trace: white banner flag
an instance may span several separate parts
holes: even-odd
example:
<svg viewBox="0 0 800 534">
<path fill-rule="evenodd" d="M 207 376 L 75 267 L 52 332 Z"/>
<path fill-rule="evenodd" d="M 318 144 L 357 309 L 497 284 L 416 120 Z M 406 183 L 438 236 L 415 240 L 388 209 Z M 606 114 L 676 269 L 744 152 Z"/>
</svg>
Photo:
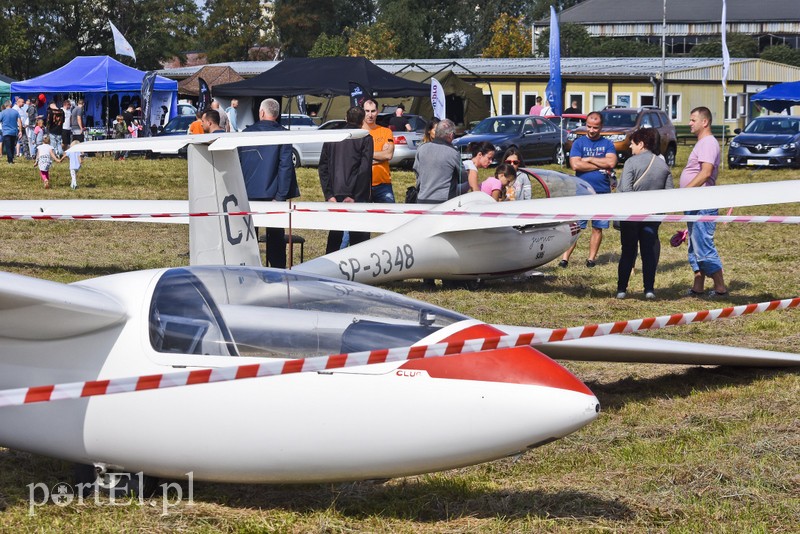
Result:
<svg viewBox="0 0 800 534">
<path fill-rule="evenodd" d="M 129 42 L 125 38 L 120 31 L 116 27 L 109 19 L 109 24 L 113 35 L 115 47 L 115 51 L 117 55 L 124 55 L 132 57 L 136 62 L 136 57 L 133 49 Z"/>
<path fill-rule="evenodd" d="M 436 79 L 431 77 L 431 103 L 433 111 L 433 115 L 440 120 L 446 118 L 446 112 L 445 94 L 442 84 Z"/>
<path fill-rule="evenodd" d="M 722 70 L 722 79 L 723 95 L 727 95 L 727 80 L 730 64 L 730 57 L 727 45 L 726 35 L 727 15 L 727 11 L 726 0 L 723 0 L 722 4 L 721 27 L 721 43 L 723 63 Z"/>
</svg>

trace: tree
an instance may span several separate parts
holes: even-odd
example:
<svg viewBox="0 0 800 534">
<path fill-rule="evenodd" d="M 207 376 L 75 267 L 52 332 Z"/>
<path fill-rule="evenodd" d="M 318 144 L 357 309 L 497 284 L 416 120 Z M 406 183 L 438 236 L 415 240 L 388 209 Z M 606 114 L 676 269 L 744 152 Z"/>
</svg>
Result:
<svg viewBox="0 0 800 534">
<path fill-rule="evenodd" d="M 368 59 L 389 59 L 398 58 L 397 54 L 395 33 L 383 22 L 378 22 L 372 25 L 359 28 L 351 33 L 348 45 L 348 55 L 353 56 L 362 56 Z"/>
<path fill-rule="evenodd" d="M 561 57 L 590 57 L 594 56 L 593 49 L 593 40 L 583 25 L 567 23 L 561 25 L 559 29 L 560 36 L 561 52 Z M 537 51 L 540 55 L 549 56 L 549 40 L 550 32 L 548 27 L 541 31 L 540 35 L 537 39 Z"/>
<path fill-rule="evenodd" d="M 383 23 L 394 33 L 397 57 L 420 58 L 453 57 L 463 48 L 464 37 L 457 23 L 462 5 L 458 2 L 450 0 L 378 0 L 378 21 Z"/>
<path fill-rule="evenodd" d="M 209 62 L 240 61 L 250 60 L 250 50 L 255 46 L 269 43 L 272 38 L 271 25 L 268 15 L 262 8 L 262 2 L 258 0 L 207 0 L 206 9 L 207 16 L 202 34 L 202 45 L 206 52 Z"/>
<path fill-rule="evenodd" d="M 592 38 L 591 45 L 597 57 L 657 57 L 661 55 L 661 46 L 658 44 L 628 39 L 616 38 L 601 38 Z"/>
<path fill-rule="evenodd" d="M 527 28 L 522 22 L 521 17 L 515 18 L 505 13 L 501 13 L 492 25 L 491 30 L 491 38 L 489 44 L 483 51 L 481 57 L 493 58 L 530 57 L 532 53 L 531 48 L 531 35 Z"/>
<path fill-rule="evenodd" d="M 768 47 L 760 54 L 761 59 L 800 67 L 800 50 L 793 49 L 786 45 L 781 44 Z"/>
<path fill-rule="evenodd" d="M 342 35 L 329 36 L 325 33 L 322 33 L 317 39 L 309 53 L 309 57 L 321 57 L 344 56 L 348 54 L 348 40 Z"/>
<path fill-rule="evenodd" d="M 726 37 L 726 42 L 730 57 L 741 58 L 753 58 L 758 57 L 759 48 L 756 40 L 746 34 L 734 33 L 729 33 Z M 722 57 L 722 52 L 721 39 L 719 40 L 713 40 L 695 45 L 690 51 L 690 57 Z"/>
</svg>

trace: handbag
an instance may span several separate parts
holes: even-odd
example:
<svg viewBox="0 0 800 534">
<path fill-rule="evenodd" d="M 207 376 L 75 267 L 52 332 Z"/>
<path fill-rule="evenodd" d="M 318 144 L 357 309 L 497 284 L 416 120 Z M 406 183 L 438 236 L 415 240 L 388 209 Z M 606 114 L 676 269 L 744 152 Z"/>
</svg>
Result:
<svg viewBox="0 0 800 534">
<path fill-rule="evenodd" d="M 419 190 L 416 186 L 409 186 L 406 191 L 405 203 L 417 203 L 418 194 Z"/>
</svg>

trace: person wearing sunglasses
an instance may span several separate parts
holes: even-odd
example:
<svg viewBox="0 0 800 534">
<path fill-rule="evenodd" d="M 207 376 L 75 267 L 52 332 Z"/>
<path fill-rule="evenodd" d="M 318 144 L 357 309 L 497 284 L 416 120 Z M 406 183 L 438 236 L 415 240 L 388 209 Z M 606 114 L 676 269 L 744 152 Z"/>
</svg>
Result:
<svg viewBox="0 0 800 534">
<path fill-rule="evenodd" d="M 526 173 L 520 170 L 525 164 L 520 151 L 515 147 L 510 147 L 505 152 L 500 161 L 505 164 L 513 166 L 516 172 L 516 178 L 513 183 L 514 197 L 515 200 L 527 200 L 532 198 L 532 189 L 530 179 Z"/>
</svg>

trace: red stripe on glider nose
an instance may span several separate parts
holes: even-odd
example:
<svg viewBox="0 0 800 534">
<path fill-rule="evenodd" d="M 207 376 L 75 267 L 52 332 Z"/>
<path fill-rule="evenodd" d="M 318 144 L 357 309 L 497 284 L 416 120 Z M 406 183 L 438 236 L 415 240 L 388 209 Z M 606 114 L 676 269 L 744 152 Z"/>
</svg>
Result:
<svg viewBox="0 0 800 534">
<path fill-rule="evenodd" d="M 400 369 L 425 370 L 431 377 L 438 378 L 513 383 L 535 385 L 570 390 L 589 395 L 593 395 L 589 388 L 564 367 L 532 347 L 526 346 L 497 349 L 488 345 L 486 352 L 454 355 L 428 359 L 408 361 Z M 461 341 L 470 339 L 501 336 L 505 333 L 489 325 L 479 323 L 454 334 L 442 341 Z"/>
</svg>

